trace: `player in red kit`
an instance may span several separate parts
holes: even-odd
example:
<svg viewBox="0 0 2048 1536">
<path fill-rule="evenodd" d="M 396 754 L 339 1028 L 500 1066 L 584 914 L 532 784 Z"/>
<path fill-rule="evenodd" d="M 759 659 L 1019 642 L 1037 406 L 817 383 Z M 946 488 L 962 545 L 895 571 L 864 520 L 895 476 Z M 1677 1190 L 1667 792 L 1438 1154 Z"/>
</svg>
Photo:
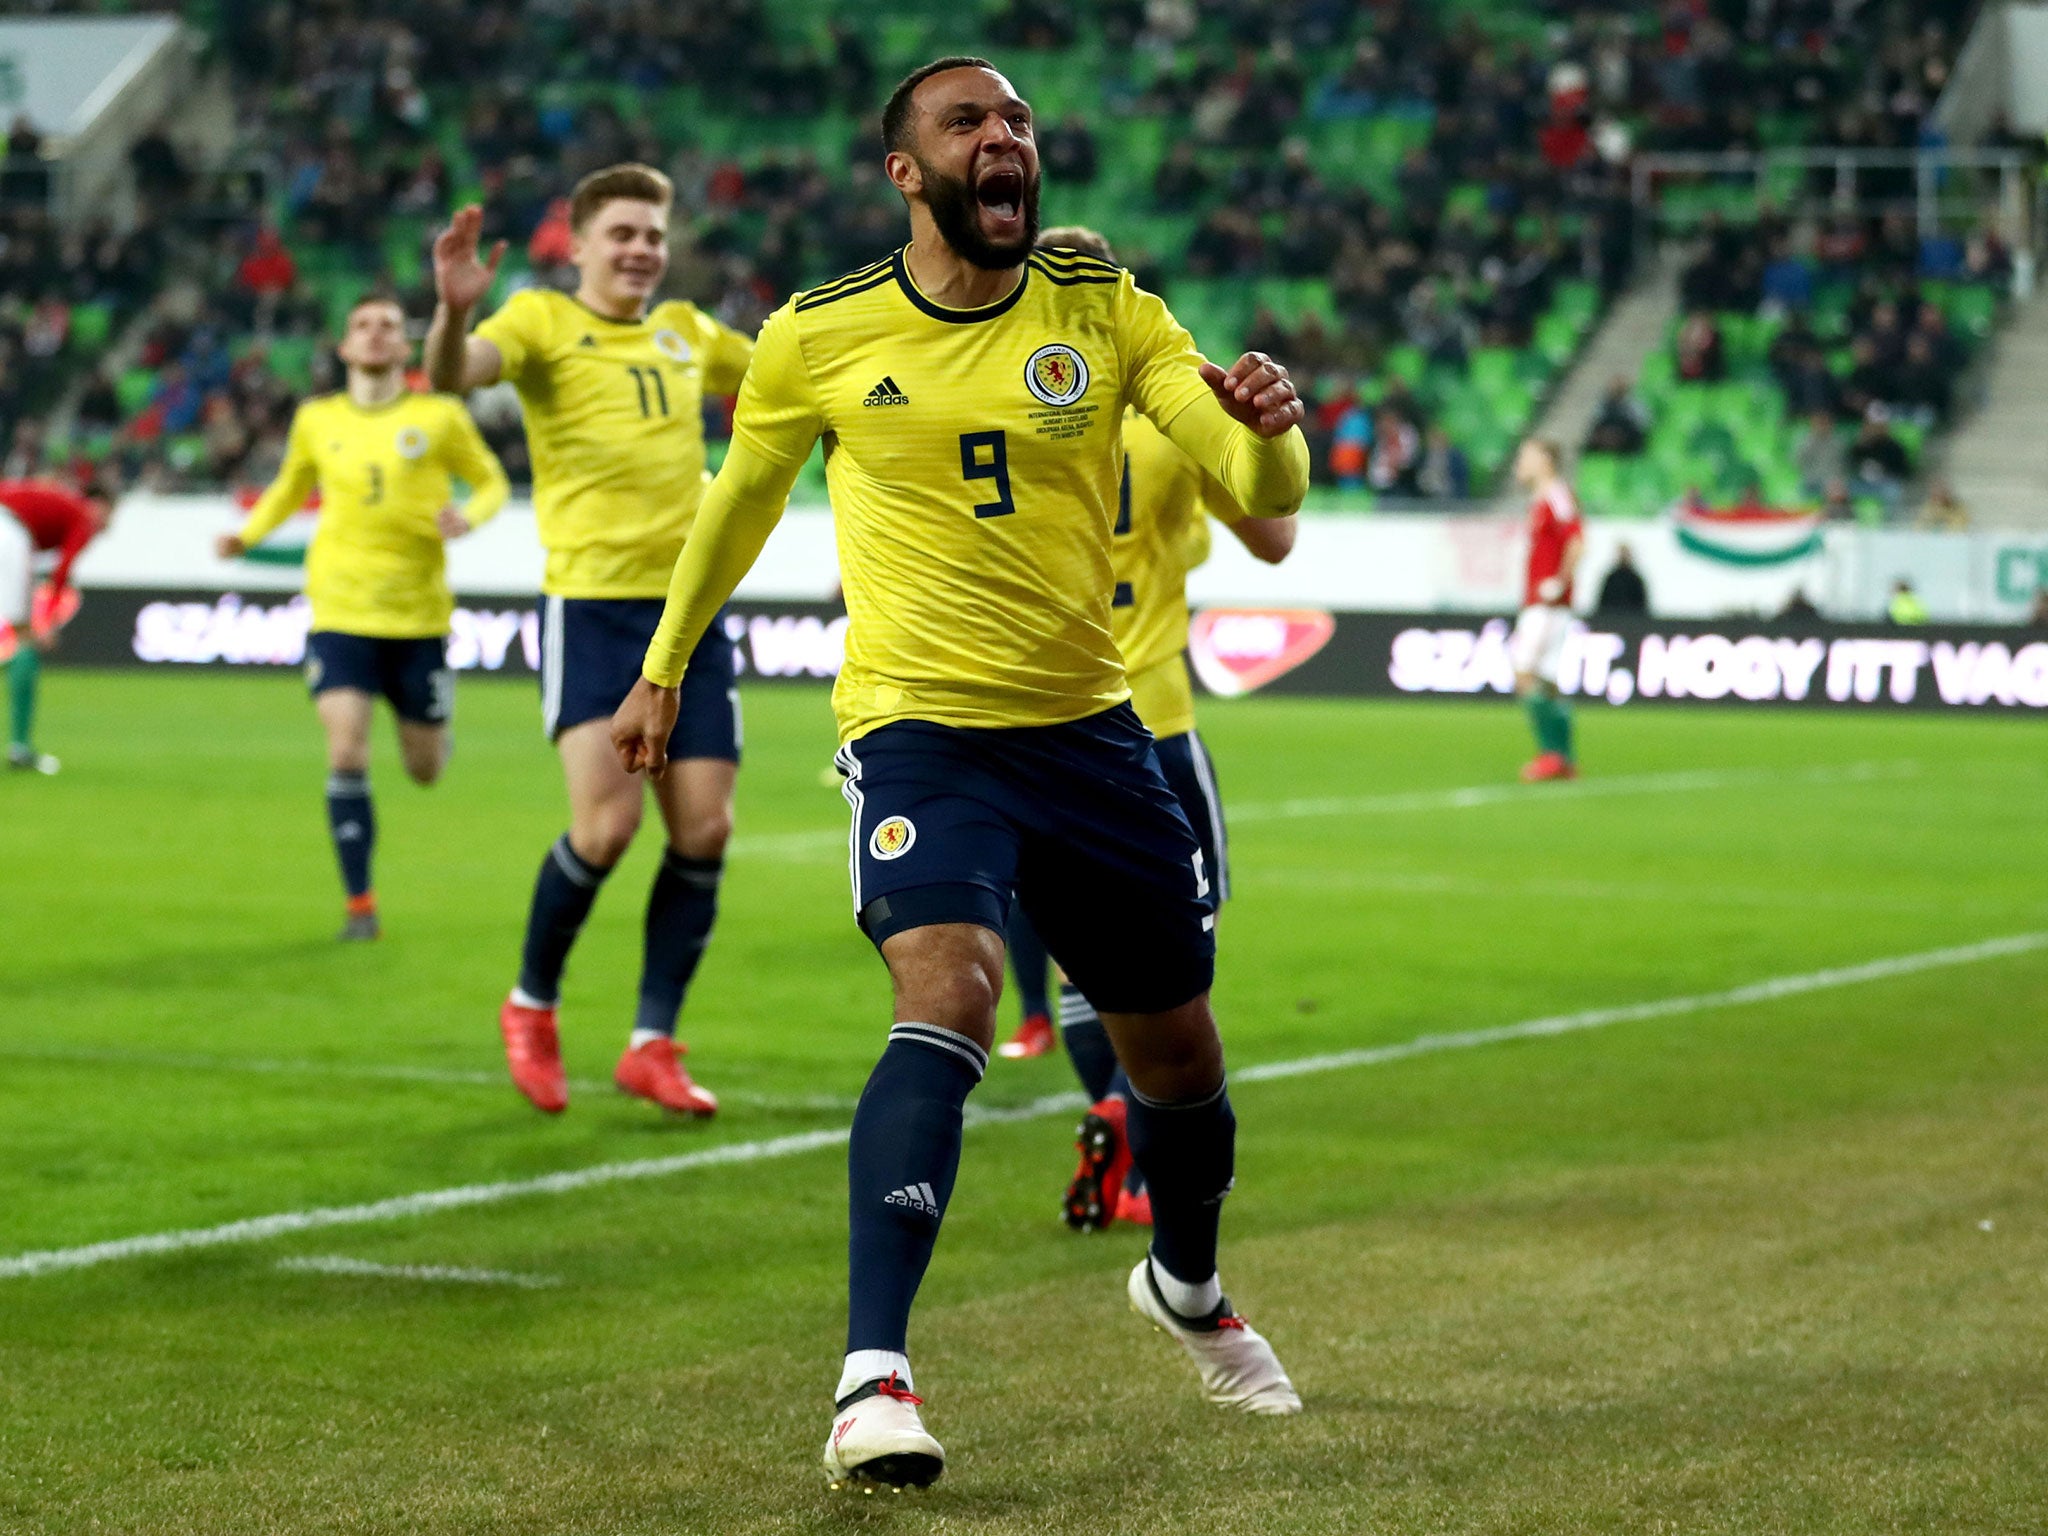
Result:
<svg viewBox="0 0 2048 1536">
<path fill-rule="evenodd" d="M 0 620 L 13 627 L 18 642 L 8 666 L 11 729 L 8 762 L 10 769 L 55 774 L 60 768 L 57 759 L 34 749 L 33 728 L 42 654 L 52 646 L 75 559 L 106 524 L 110 502 L 97 492 L 84 494 L 50 481 L 0 481 Z M 59 559 L 50 579 L 49 625 L 35 624 L 35 557 L 55 551 Z"/>
<path fill-rule="evenodd" d="M 1516 482 L 1531 493 L 1528 557 L 1524 601 L 1510 644 L 1518 691 L 1529 717 L 1538 748 L 1537 756 L 1522 769 L 1522 779 L 1532 782 L 1576 777 L 1571 713 L 1558 692 L 1559 665 L 1570 631 L 1574 576 L 1584 548 L 1583 528 L 1575 496 L 1563 476 L 1560 452 L 1553 443 L 1533 437 L 1522 442 L 1513 465 Z"/>
</svg>

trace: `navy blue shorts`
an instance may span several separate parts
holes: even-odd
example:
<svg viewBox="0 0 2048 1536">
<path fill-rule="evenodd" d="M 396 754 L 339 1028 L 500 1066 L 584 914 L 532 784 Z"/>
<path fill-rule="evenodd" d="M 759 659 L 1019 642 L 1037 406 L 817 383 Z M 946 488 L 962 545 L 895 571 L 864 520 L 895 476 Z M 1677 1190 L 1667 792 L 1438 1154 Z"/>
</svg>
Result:
<svg viewBox="0 0 2048 1536">
<path fill-rule="evenodd" d="M 1214 975 L 1213 887 L 1197 837 L 1163 773 L 1151 738 L 1128 703 L 1079 721 L 1051 726 L 981 730 L 910 721 L 887 724 L 842 748 L 837 758 L 853 813 L 851 845 L 855 911 L 876 946 L 897 933 L 932 924 L 970 922 L 1004 932 L 1015 893 L 1055 960 L 1100 1010 L 1149 1014 L 1176 1008 L 1207 991 Z"/>
<path fill-rule="evenodd" d="M 542 686 L 545 730 L 550 740 L 591 719 L 610 719 L 642 674 L 646 650 L 657 629 L 664 606 L 663 599 L 568 599 L 551 595 L 544 600 L 541 616 Z M 721 611 L 691 655 L 681 687 L 679 715 L 667 748 L 670 759 L 710 758 L 740 761 L 742 730 L 731 640 L 727 637 Z"/>
<path fill-rule="evenodd" d="M 1219 905 L 1231 895 L 1227 829 L 1212 762 L 1197 731 L 1157 740 L 1156 749 L 1162 771 L 1190 823 L 1204 856 L 1215 905 Z"/>
<path fill-rule="evenodd" d="M 400 719 L 418 724 L 445 725 L 452 716 L 454 674 L 447 664 L 445 637 L 395 638 L 366 636 L 337 631 L 314 631 L 307 636 L 305 670 L 309 691 L 315 696 L 332 689 L 354 689 L 387 699 Z"/>
</svg>

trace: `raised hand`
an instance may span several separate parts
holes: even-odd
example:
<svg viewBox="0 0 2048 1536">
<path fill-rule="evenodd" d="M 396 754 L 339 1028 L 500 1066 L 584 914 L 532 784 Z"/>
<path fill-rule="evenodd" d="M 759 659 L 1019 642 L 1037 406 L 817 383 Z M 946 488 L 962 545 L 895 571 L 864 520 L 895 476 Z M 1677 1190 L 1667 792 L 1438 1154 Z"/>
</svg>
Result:
<svg viewBox="0 0 2048 1536">
<path fill-rule="evenodd" d="M 1263 437 L 1276 438 L 1303 421 L 1306 413 L 1286 369 L 1263 353 L 1247 352 L 1227 371 L 1205 360 L 1199 371 L 1229 415 Z"/>
<path fill-rule="evenodd" d="M 246 553 L 246 545 L 238 535 L 231 533 L 225 533 L 217 536 L 214 543 L 215 556 L 221 560 L 234 560 Z"/>
<path fill-rule="evenodd" d="M 503 239 L 494 244 L 486 260 L 479 260 L 478 253 L 483 214 L 480 205 L 471 204 L 457 210 L 447 227 L 436 236 L 432 251 L 437 298 L 451 309 L 466 312 L 475 308 L 489 292 L 507 247 Z"/>
</svg>

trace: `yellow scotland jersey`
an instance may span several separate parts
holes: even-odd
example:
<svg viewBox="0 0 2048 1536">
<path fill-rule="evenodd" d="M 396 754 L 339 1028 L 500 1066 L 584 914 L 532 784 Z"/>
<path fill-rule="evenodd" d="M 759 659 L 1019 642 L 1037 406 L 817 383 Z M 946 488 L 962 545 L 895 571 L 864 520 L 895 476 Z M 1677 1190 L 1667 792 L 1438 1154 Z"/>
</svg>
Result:
<svg viewBox="0 0 2048 1536">
<path fill-rule="evenodd" d="M 1166 739 L 1195 729 L 1194 697 L 1183 657 L 1188 635 L 1187 574 L 1207 560 L 1211 545 L 1207 515 L 1232 524 L 1245 517 L 1220 484 L 1150 422 L 1134 414 L 1126 418 L 1124 477 L 1112 556 L 1114 578 L 1113 631 L 1128 673 L 1134 708 L 1155 737 Z"/>
<path fill-rule="evenodd" d="M 453 601 L 445 573 L 445 549 L 436 516 L 452 502 L 452 479 L 463 480 L 471 493 L 461 509 L 473 527 L 499 512 L 509 490 L 504 472 L 460 401 L 448 395 L 406 393 L 378 407 L 359 406 L 344 393 L 311 398 L 296 409 L 280 474 L 253 508 L 239 536 L 251 548 L 303 505 L 317 483 L 322 498 L 319 519 L 306 559 L 305 589 L 312 606 L 314 628 L 382 638 L 424 638 L 447 634 Z"/>
<path fill-rule="evenodd" d="M 967 312 L 938 306 L 915 288 L 902 253 L 796 298 L 765 325 L 735 416 L 735 443 L 781 466 L 799 465 L 822 435 L 849 623 L 846 658 L 833 698 L 843 741 L 904 718 L 979 729 L 1060 723 L 1100 712 L 1129 695 L 1111 627 L 1110 537 L 1117 514 L 1127 405 L 1164 424 L 1208 393 L 1190 335 L 1120 268 L 1070 251 L 1038 251 L 1027 259 L 1018 288 L 998 303 Z"/>
<path fill-rule="evenodd" d="M 543 590 L 567 598 L 650 598 L 662 595 L 696 513 L 705 480 L 702 400 L 737 392 L 754 343 L 684 301 L 658 303 L 642 321 L 612 321 L 554 290 L 529 289 L 516 293 L 475 331 L 501 354 L 503 378 L 519 392 L 532 462 L 538 534 L 547 554 Z"/>
</svg>

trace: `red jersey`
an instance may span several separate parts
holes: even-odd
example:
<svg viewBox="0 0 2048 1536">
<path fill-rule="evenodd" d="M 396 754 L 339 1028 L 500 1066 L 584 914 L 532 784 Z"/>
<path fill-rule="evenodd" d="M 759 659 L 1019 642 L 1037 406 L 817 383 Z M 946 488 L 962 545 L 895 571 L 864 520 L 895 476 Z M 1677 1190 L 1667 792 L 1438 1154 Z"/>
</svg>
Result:
<svg viewBox="0 0 2048 1536">
<path fill-rule="evenodd" d="M 53 596 L 63 593 L 75 559 L 100 529 L 92 504 L 77 493 L 45 481 L 0 481 L 0 505 L 24 527 L 38 551 L 58 551 L 61 557 L 50 579 Z"/>
<path fill-rule="evenodd" d="M 1565 550 L 1574 538 L 1582 536 L 1583 530 L 1575 495 L 1562 479 L 1553 479 L 1535 498 L 1530 507 L 1529 546 L 1524 606 L 1534 606 L 1547 601 L 1541 594 L 1543 584 L 1561 573 Z M 1556 603 L 1569 606 L 1573 599 L 1573 586 L 1568 580 Z"/>
</svg>

